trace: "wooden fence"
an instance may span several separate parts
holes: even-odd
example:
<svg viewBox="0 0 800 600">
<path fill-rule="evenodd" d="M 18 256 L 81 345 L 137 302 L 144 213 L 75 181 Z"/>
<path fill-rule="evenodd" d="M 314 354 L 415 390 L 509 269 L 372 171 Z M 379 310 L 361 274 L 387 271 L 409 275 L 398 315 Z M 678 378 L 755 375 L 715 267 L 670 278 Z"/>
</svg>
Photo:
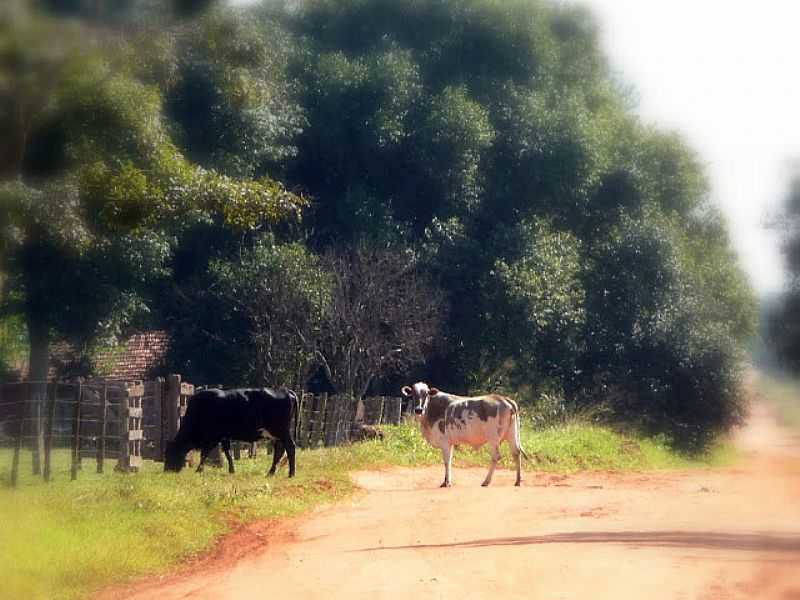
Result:
<svg viewBox="0 0 800 600">
<path fill-rule="evenodd" d="M 0 383 L 0 445 L 11 449 L 10 483 L 16 486 L 23 449 L 30 452 L 32 473 L 49 481 L 53 474 L 53 450 L 69 450 L 69 471 L 71 479 L 76 479 L 86 458 L 95 458 L 97 472 L 102 473 L 107 459 L 116 459 L 115 470 L 135 473 L 146 459 L 162 461 L 167 442 L 175 436 L 185 413 L 188 400 L 195 390 L 194 386 L 181 380 L 180 374 L 150 381 L 121 383 L 106 381 Z M 399 424 L 410 411 L 410 404 L 402 398 L 377 397 L 358 400 L 338 395 L 300 393 L 295 429 L 296 443 L 302 448 L 339 445 L 350 442 L 363 425 Z"/>
<path fill-rule="evenodd" d="M 303 448 L 338 445 L 350 442 L 359 424 L 374 425 L 379 426 L 383 424 L 399 424 L 410 410 L 410 404 L 401 397 L 373 397 L 358 401 L 344 395 L 312 394 L 302 394 L 299 405 L 298 414 L 295 430 L 295 438 L 298 445 Z"/>
</svg>

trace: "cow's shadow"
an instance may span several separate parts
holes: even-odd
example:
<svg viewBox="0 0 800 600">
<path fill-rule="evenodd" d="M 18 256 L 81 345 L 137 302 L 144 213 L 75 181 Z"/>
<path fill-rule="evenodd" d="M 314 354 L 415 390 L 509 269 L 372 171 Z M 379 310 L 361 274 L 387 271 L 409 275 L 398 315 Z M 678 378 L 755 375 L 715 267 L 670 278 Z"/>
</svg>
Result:
<svg viewBox="0 0 800 600">
<path fill-rule="evenodd" d="M 712 549 L 765 552 L 800 552 L 800 534 L 787 534 L 771 532 L 739 533 L 731 533 L 711 531 L 600 531 L 598 532 L 580 532 L 548 534 L 544 535 L 491 538 L 439 544 L 419 544 L 400 546 L 389 546 L 361 549 L 356 551 L 392 550 L 436 548 L 477 548 L 493 546 L 506 546 L 552 544 L 617 544 L 635 547 L 666 547 Z"/>
</svg>

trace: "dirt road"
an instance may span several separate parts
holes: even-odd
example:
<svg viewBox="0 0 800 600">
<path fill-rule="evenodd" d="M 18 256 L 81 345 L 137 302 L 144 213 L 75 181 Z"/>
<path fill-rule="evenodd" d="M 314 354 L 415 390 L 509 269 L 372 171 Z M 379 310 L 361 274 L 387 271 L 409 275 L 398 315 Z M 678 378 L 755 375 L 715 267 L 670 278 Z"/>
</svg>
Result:
<svg viewBox="0 0 800 600">
<path fill-rule="evenodd" d="M 205 599 L 278 597 L 336 599 L 425 598 L 647 599 L 765 599 L 800 600 L 800 440 L 778 429 L 767 410 L 756 405 L 748 425 L 737 437 L 748 458 L 732 469 L 627 474 L 587 473 L 568 477 L 529 472 L 522 488 L 514 488 L 512 471 L 499 470 L 491 488 L 480 488 L 484 469 L 456 469 L 453 489 L 438 489 L 442 468 L 402 469 L 357 474 L 355 478 L 364 491 L 347 504 L 330 507 L 279 527 L 253 525 L 222 545 L 201 570 L 110 592 L 109 598 Z"/>
</svg>

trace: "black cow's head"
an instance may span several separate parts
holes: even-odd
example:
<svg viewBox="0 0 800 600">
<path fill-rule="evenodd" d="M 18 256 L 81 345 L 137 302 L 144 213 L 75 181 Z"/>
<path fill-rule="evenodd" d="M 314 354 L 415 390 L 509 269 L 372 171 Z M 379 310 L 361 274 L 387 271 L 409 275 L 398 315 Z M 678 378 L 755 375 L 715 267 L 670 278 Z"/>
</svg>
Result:
<svg viewBox="0 0 800 600">
<path fill-rule="evenodd" d="M 170 472 L 180 472 L 184 467 L 186 455 L 188 451 L 179 444 L 175 440 L 169 442 L 165 450 L 164 466 L 164 470 Z"/>
<path fill-rule="evenodd" d="M 428 404 L 429 398 L 438 394 L 439 390 L 436 388 L 430 388 L 425 382 L 418 382 L 411 386 L 404 386 L 401 390 L 402 396 L 413 398 L 415 403 L 414 408 L 415 416 L 420 420 L 424 415 Z"/>
</svg>

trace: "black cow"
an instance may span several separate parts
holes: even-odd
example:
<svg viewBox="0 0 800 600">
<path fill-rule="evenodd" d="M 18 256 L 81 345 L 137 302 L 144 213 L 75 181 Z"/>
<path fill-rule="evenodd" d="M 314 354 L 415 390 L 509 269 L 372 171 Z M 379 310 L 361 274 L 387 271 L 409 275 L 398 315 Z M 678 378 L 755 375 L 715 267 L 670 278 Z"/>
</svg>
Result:
<svg viewBox="0 0 800 600">
<path fill-rule="evenodd" d="M 227 390 L 211 389 L 199 391 L 189 399 L 187 410 L 175 439 L 168 444 L 165 453 L 165 471 L 179 471 L 183 468 L 186 455 L 190 449 L 201 449 L 201 460 L 197 471 L 201 471 L 208 453 L 220 443 L 227 459 L 230 473 L 235 473 L 230 448 L 231 440 L 253 442 L 263 438 L 274 439 L 273 465 L 266 475 L 273 475 L 285 450 L 288 457 L 290 478 L 295 475 L 295 443 L 292 436 L 292 422 L 297 413 L 297 396 L 291 390 L 275 390 L 268 388 Z"/>
</svg>

